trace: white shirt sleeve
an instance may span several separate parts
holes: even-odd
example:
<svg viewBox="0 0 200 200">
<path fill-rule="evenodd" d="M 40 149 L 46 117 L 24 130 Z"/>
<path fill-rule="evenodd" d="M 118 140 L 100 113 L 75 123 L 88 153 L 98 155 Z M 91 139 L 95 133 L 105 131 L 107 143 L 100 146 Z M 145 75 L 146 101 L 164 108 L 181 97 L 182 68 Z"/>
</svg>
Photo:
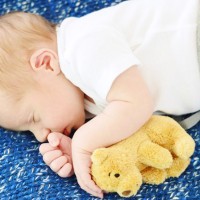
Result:
<svg viewBox="0 0 200 200">
<path fill-rule="evenodd" d="M 100 28 L 91 33 L 86 34 L 76 45 L 73 52 L 73 59 L 72 64 L 76 69 L 82 82 L 85 86 L 90 88 L 99 98 L 105 100 L 113 82 L 120 74 L 131 66 L 140 64 L 139 60 L 135 57 L 123 34 L 113 28 L 107 27 L 105 28 Z"/>
</svg>

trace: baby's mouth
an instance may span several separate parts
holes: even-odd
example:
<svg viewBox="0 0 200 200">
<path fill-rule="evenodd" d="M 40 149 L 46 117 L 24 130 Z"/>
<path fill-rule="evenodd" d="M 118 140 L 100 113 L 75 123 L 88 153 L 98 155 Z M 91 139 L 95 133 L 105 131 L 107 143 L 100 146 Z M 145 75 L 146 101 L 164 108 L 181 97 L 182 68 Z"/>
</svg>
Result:
<svg viewBox="0 0 200 200">
<path fill-rule="evenodd" d="M 67 128 L 65 128 L 63 132 L 64 135 L 69 136 L 71 131 L 72 130 L 70 130 Z"/>
</svg>

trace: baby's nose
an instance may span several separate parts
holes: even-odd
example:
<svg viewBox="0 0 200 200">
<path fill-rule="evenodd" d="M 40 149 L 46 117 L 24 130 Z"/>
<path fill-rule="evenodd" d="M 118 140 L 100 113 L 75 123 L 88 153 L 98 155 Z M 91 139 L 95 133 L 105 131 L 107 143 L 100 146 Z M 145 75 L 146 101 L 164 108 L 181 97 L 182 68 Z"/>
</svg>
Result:
<svg viewBox="0 0 200 200">
<path fill-rule="evenodd" d="M 51 130 L 47 128 L 43 128 L 39 135 L 38 134 L 38 138 L 37 139 L 41 142 L 42 142 L 46 141 L 48 136 L 51 131 Z"/>
</svg>

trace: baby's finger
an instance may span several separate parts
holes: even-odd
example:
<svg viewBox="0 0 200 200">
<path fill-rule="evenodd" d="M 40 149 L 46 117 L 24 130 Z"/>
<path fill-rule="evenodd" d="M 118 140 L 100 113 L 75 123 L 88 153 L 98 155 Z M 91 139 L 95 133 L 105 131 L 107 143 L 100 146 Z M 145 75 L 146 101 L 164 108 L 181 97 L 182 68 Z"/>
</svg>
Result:
<svg viewBox="0 0 200 200">
<path fill-rule="evenodd" d="M 95 184 L 91 179 L 90 175 L 87 174 L 83 175 L 82 173 L 81 178 L 79 175 L 77 178 L 79 184 L 82 189 L 91 194 L 94 196 L 101 198 L 103 198 L 103 193 L 101 189 L 96 185 Z"/>
<path fill-rule="evenodd" d="M 56 147 L 52 147 L 49 143 L 44 143 L 42 144 L 41 144 L 39 148 L 39 152 L 43 155 L 48 152 L 51 151 L 58 149 Z"/>
<path fill-rule="evenodd" d="M 63 155 L 64 156 L 61 156 L 58 158 L 52 161 L 50 165 L 49 165 L 51 169 L 55 172 L 58 172 L 68 161 L 67 156 Z"/>
<path fill-rule="evenodd" d="M 43 159 L 46 164 L 49 165 L 55 160 L 63 155 L 63 153 L 59 150 L 55 150 L 47 152 L 43 155 Z"/>
<path fill-rule="evenodd" d="M 70 163 L 66 163 L 57 173 L 59 176 L 64 178 L 72 176 L 74 173 L 72 165 Z"/>
<path fill-rule="evenodd" d="M 61 140 L 64 135 L 61 133 L 57 132 L 53 132 L 49 134 L 47 138 L 50 145 L 54 146 L 52 147 L 57 147 L 60 143 Z"/>
</svg>

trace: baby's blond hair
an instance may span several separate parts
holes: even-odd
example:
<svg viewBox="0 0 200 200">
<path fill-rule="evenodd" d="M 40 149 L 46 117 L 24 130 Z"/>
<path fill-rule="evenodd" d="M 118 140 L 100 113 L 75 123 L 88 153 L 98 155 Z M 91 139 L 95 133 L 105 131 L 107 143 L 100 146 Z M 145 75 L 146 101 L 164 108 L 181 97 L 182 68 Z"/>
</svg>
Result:
<svg viewBox="0 0 200 200">
<path fill-rule="evenodd" d="M 34 84 L 34 82 L 30 75 L 30 71 L 29 62 L 30 57 L 36 48 L 40 43 L 46 43 L 53 42 L 53 38 L 56 34 L 55 25 L 49 22 L 41 16 L 34 14 L 22 12 L 13 12 L 0 17 L 0 89 L 15 98 L 20 99 L 25 91 L 27 91 L 30 84 Z"/>
</svg>

